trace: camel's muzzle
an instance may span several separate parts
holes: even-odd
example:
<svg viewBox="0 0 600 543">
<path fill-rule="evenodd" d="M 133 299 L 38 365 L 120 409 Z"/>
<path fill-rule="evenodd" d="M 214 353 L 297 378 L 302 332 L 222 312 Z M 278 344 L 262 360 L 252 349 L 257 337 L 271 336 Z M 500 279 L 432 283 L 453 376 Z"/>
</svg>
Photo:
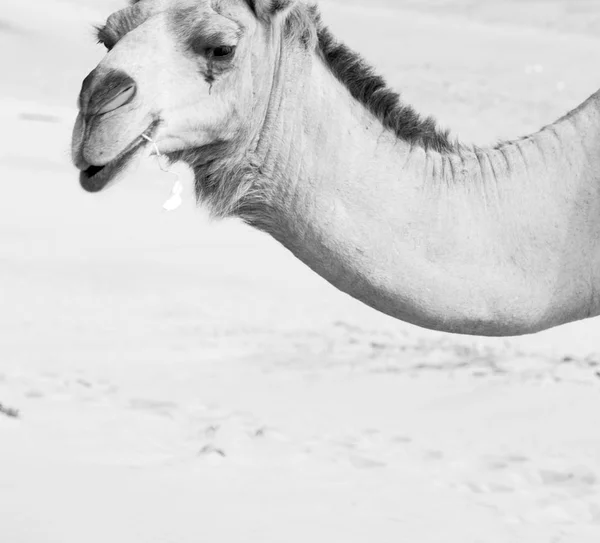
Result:
<svg viewBox="0 0 600 543">
<path fill-rule="evenodd" d="M 134 80 L 124 72 L 119 70 L 97 68 L 84 79 L 79 97 L 79 106 L 80 112 L 73 132 L 73 160 L 80 173 L 79 179 L 82 187 L 89 192 L 98 192 L 107 186 L 120 172 L 124 170 L 136 153 L 148 143 L 142 138 L 143 134 L 151 135 L 156 125 L 156 121 L 152 122 L 150 115 L 142 115 L 138 100 L 134 100 L 138 94 L 138 88 Z"/>
<path fill-rule="evenodd" d="M 139 138 L 129 149 L 115 160 L 104 166 L 91 166 L 80 172 L 79 180 L 82 187 L 88 192 L 98 192 L 107 186 L 110 181 L 123 169 L 138 150 L 146 144 L 145 139 Z"/>
<path fill-rule="evenodd" d="M 88 192 L 98 192 L 107 186 L 130 162 L 139 151 L 147 145 L 160 122 L 155 121 L 120 154 L 113 160 L 103 166 L 89 165 L 86 169 L 81 169 L 79 178 L 81 186 Z"/>
</svg>

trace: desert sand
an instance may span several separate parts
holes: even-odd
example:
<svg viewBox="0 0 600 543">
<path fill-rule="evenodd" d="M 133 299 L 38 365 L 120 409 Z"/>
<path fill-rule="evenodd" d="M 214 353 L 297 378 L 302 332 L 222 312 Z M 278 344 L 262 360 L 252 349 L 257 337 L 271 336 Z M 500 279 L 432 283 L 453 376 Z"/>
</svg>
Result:
<svg viewBox="0 0 600 543">
<path fill-rule="evenodd" d="M 195 204 L 188 181 L 183 206 L 176 214 L 161 210 L 172 180 L 149 158 L 134 176 L 104 194 L 84 194 L 69 159 L 69 140 L 80 82 L 102 56 L 90 29 L 125 1 L 105 0 L 3 0 L 0 16 L 0 456 L 0 542 L 5 543 L 283 543 L 309 542 L 380 543 L 597 543 L 600 539 L 600 320 L 590 320 L 529 337 L 502 339 L 467 338 L 428 332 L 385 317 L 334 290 L 272 240 L 236 222 L 212 223 Z M 600 88 L 599 10 L 590 3 L 561 1 L 476 3 L 463 0 L 322 2 L 324 17 L 335 33 L 371 60 L 418 110 L 433 114 L 459 138 L 483 144 L 526 134 L 556 119 Z"/>
</svg>

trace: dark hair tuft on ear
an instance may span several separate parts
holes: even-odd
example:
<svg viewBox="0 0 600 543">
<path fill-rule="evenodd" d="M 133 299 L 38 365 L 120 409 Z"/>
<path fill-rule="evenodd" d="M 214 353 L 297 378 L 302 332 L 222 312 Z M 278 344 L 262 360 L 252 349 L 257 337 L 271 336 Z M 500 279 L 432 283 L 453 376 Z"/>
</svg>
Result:
<svg viewBox="0 0 600 543">
<path fill-rule="evenodd" d="M 246 0 L 249 7 L 256 16 L 265 17 L 271 17 L 284 10 L 290 7 L 290 6 L 296 0 Z"/>
<path fill-rule="evenodd" d="M 269 15 L 273 15 L 282 10 L 286 9 L 292 3 L 291 0 L 271 0 L 271 4 L 269 10 Z"/>
</svg>

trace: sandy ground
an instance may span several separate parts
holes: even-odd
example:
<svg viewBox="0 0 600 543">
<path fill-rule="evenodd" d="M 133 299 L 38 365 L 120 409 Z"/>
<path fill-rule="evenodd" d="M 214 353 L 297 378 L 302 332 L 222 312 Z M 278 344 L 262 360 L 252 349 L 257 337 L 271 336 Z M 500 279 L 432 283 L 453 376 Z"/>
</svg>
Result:
<svg viewBox="0 0 600 543">
<path fill-rule="evenodd" d="M 103 53 L 92 41 L 90 23 L 100 22 L 120 1 L 3 0 L 0 24 L 0 179 L 0 542 L 5 543 L 128 543 L 365 541 L 436 543 L 598 543 L 600 534 L 600 321 L 590 321 L 520 339 L 488 340 L 431 333 L 388 319 L 335 291 L 269 239 L 235 223 L 210 224 L 189 196 L 179 213 L 163 214 L 161 207 L 170 183 L 150 162 L 132 179 L 104 195 L 84 195 L 69 164 L 69 139 L 79 84 Z M 600 41 L 594 34 L 599 14 L 586 2 L 514 2 L 422 1 L 382 2 L 377 5 L 323 3 L 324 16 L 338 35 L 369 57 L 421 111 L 433 113 L 463 139 L 483 143 L 521 135 L 555 119 L 600 87 Z M 19 409 L 18 419 L 2 411 Z"/>
</svg>

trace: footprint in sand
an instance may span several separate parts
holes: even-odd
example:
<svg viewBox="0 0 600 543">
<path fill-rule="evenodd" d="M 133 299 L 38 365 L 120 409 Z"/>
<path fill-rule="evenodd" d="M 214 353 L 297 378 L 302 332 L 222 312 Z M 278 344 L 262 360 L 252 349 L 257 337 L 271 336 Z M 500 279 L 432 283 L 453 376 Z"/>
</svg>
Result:
<svg viewBox="0 0 600 543">
<path fill-rule="evenodd" d="M 41 390 L 37 389 L 31 389 L 25 392 L 25 397 L 28 399 L 41 399 L 45 397 L 45 395 Z"/>
<path fill-rule="evenodd" d="M 549 503 L 546 501 L 541 501 L 536 509 L 529 512 L 525 517 L 528 522 L 534 522 L 542 524 L 552 524 L 576 526 L 591 525 L 597 525 L 595 512 L 592 506 L 584 501 L 578 500 L 563 501 Z"/>
<path fill-rule="evenodd" d="M 423 458 L 427 461 L 432 462 L 436 462 L 444 460 L 445 456 L 443 452 L 435 450 L 429 450 L 424 453 Z"/>
<path fill-rule="evenodd" d="M 349 458 L 350 464 L 354 467 L 358 469 L 377 469 L 386 468 L 388 464 L 382 461 L 376 459 L 355 455 L 351 455 Z"/>
<path fill-rule="evenodd" d="M 555 487 L 559 487 L 563 489 L 570 489 L 576 491 L 595 491 L 595 488 L 598 484 L 598 477 L 593 471 L 583 466 L 579 466 L 571 469 L 564 470 L 560 470 L 543 469 L 539 471 L 540 480 L 543 485 Z"/>
<path fill-rule="evenodd" d="M 177 403 L 169 401 L 163 401 L 147 399 L 132 399 L 129 403 L 129 407 L 134 410 L 145 411 L 154 415 L 164 417 L 173 418 L 175 413 L 179 408 Z"/>
<path fill-rule="evenodd" d="M 319 449 L 323 449 L 324 455 L 336 463 L 340 462 L 358 469 L 381 469 L 404 461 L 406 456 L 406 447 L 413 442 L 412 438 L 405 436 L 390 437 L 383 434 L 377 429 L 367 429 L 361 432 L 352 433 L 341 436 L 328 436 L 318 440 Z"/>
<path fill-rule="evenodd" d="M 413 439 L 407 436 L 396 436 L 391 439 L 391 443 L 394 445 L 409 445 L 413 443 Z"/>
<path fill-rule="evenodd" d="M 198 456 L 215 462 L 215 460 L 254 465 L 267 465 L 296 463 L 300 457 L 305 458 L 300 452 L 301 447 L 293 442 L 283 433 L 267 425 L 258 423 L 254 417 L 248 415 L 230 414 L 219 412 L 218 418 L 203 417 L 202 421 L 194 422 L 202 424 L 195 432 L 199 452 Z"/>
<path fill-rule="evenodd" d="M 53 401 L 74 400 L 88 403 L 102 401 L 108 397 L 113 395 L 118 391 L 117 387 L 109 383 L 102 381 L 96 382 L 80 375 L 69 375 L 46 372 L 40 375 L 28 376 L 27 379 L 22 379 L 22 383 L 24 387 L 24 397 L 35 400 L 44 398 Z"/>
<path fill-rule="evenodd" d="M 489 471 L 496 472 L 514 472 L 526 466 L 530 461 L 527 457 L 518 455 L 509 455 L 507 456 L 492 456 L 484 459 L 484 468 Z"/>
<path fill-rule="evenodd" d="M 583 525 L 600 525 L 600 478 L 595 471 L 584 465 L 569 467 L 560 462 L 553 462 L 545 466 L 522 455 L 509 455 L 485 458 L 483 467 L 490 477 L 483 481 L 463 483 L 460 487 L 475 494 L 518 494 L 521 501 L 528 506 L 523 505 L 523 518 L 528 522 L 544 524 Z"/>
</svg>

